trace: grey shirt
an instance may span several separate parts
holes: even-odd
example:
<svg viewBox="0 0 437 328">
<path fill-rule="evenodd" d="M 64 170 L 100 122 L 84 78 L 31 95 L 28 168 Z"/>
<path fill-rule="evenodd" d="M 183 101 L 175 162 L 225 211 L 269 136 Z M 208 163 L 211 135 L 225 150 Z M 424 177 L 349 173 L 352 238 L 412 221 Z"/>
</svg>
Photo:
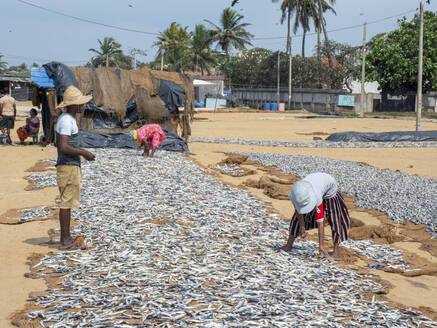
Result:
<svg viewBox="0 0 437 328">
<path fill-rule="evenodd" d="M 324 173 L 313 173 L 306 176 L 303 180 L 310 182 L 316 194 L 317 200 L 317 205 L 321 204 L 324 199 L 328 199 L 333 198 L 337 194 L 338 188 L 337 184 L 335 180 L 331 175 Z"/>
</svg>

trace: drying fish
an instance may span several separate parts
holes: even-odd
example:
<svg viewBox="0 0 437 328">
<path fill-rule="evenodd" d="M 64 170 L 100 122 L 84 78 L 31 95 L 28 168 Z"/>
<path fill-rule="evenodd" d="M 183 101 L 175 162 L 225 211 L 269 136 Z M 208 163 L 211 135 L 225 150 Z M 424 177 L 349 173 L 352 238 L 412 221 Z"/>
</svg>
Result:
<svg viewBox="0 0 437 328">
<path fill-rule="evenodd" d="M 78 327 L 284 327 L 296 326 L 357 327 L 374 325 L 384 327 L 437 327 L 436 323 L 419 313 L 406 309 L 388 306 L 378 299 L 366 301 L 363 295 L 380 290 L 382 286 L 363 275 L 339 268 L 335 263 L 318 258 L 312 242 L 299 240 L 292 252 L 279 252 L 273 247 L 283 241 L 288 226 L 273 213 L 273 208 L 245 191 L 219 183 L 183 156 L 168 152 L 158 152 L 154 158 L 144 158 L 134 151 L 114 149 L 95 149 L 96 160 L 93 164 L 83 163 L 83 186 L 81 190 L 81 206 L 74 217 L 77 221 L 74 234 L 86 236 L 85 242 L 92 247 L 87 251 L 56 252 L 43 257 L 33 271 L 43 276 L 63 274 L 61 284 L 34 298 L 34 303 L 40 310 L 27 313 L 29 321 L 38 320 L 45 326 Z"/>
</svg>

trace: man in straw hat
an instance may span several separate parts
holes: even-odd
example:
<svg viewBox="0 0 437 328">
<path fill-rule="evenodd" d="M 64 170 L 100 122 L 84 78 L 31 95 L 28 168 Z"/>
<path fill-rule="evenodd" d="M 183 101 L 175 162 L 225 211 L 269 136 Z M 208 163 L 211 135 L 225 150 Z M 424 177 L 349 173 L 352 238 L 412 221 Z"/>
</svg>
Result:
<svg viewBox="0 0 437 328">
<path fill-rule="evenodd" d="M 57 107 L 65 108 L 65 112 L 59 116 L 56 126 L 56 135 L 58 156 L 56 165 L 57 171 L 57 181 L 60 193 L 61 202 L 59 215 L 61 232 L 61 241 L 59 249 L 66 250 L 73 250 L 81 247 L 74 244 L 74 241 L 70 234 L 70 229 L 71 209 L 78 210 L 80 199 L 80 189 L 81 173 L 80 168 L 81 162 L 80 155 L 89 161 L 93 161 L 96 157 L 92 153 L 79 147 L 78 127 L 75 117 L 80 111 L 83 105 L 91 100 L 92 96 L 85 96 L 75 86 L 69 86 L 64 93 L 63 102 Z"/>
<path fill-rule="evenodd" d="M 344 200 L 338 189 L 337 183 L 331 175 L 321 172 L 308 174 L 305 178 L 295 183 L 292 188 L 289 197 L 295 208 L 295 212 L 290 223 L 288 240 L 286 245 L 281 248 L 287 252 L 292 249 L 295 238 L 299 236 L 304 239 L 307 235 L 306 230 L 318 227 L 319 243 L 319 256 L 330 258 L 324 244 L 324 222 L 325 218 L 331 227 L 334 246 L 333 257 L 338 259 L 339 255 L 339 244 L 348 239 L 350 221 L 348 211 Z"/>
</svg>

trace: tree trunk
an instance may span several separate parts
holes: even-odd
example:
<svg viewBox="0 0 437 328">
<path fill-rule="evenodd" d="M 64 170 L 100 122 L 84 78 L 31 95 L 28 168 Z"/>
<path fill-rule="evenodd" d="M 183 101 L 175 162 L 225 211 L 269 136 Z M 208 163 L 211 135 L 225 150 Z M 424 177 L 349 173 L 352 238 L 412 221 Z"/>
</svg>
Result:
<svg viewBox="0 0 437 328">
<path fill-rule="evenodd" d="M 303 32 L 302 45 L 302 57 L 305 58 L 305 48 L 306 32 L 307 32 L 305 28 Z"/>
<path fill-rule="evenodd" d="M 318 3 L 318 15 L 317 34 L 317 58 L 320 63 L 321 59 L 321 53 L 320 49 L 321 45 L 320 39 L 321 39 L 320 33 L 321 35 L 321 21 L 323 16 L 321 4 L 321 0 L 319 0 Z"/>
<path fill-rule="evenodd" d="M 290 56 L 291 54 L 291 47 L 290 36 L 291 30 L 290 32 L 291 24 L 291 7 L 289 4 L 288 9 L 288 13 L 287 22 L 288 26 L 287 33 L 287 47 L 286 45 L 287 52 Z"/>
<path fill-rule="evenodd" d="M 317 38 L 317 55 L 319 76 L 318 81 L 319 79 L 319 83 L 318 87 L 322 89 L 322 69 L 321 64 L 322 66 L 321 59 L 321 35 L 320 37 L 321 31 L 321 20 L 323 16 L 321 2 L 321 0 L 318 0 L 318 11 Z"/>
<path fill-rule="evenodd" d="M 106 58 L 106 67 L 109 67 L 109 56 L 107 53 Z"/>
<path fill-rule="evenodd" d="M 322 20 L 322 26 L 324 34 L 325 44 L 327 54 L 329 71 L 329 86 L 333 89 L 331 76 L 333 68 L 333 64 L 330 47 L 329 45 L 329 41 L 327 32 L 326 27 L 324 20 Z"/>
</svg>

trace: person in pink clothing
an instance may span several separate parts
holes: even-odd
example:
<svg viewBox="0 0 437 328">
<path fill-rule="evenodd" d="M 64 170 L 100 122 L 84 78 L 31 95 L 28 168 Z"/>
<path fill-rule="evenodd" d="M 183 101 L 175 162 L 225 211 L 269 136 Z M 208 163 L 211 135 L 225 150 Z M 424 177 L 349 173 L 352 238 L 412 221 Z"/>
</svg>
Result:
<svg viewBox="0 0 437 328">
<path fill-rule="evenodd" d="M 144 151 L 142 156 L 153 157 L 156 150 L 159 146 L 166 138 L 164 133 L 161 127 L 157 124 L 148 124 L 141 127 L 136 130 L 130 131 L 129 135 L 132 139 L 136 141 L 140 149 L 144 146 Z"/>
</svg>

